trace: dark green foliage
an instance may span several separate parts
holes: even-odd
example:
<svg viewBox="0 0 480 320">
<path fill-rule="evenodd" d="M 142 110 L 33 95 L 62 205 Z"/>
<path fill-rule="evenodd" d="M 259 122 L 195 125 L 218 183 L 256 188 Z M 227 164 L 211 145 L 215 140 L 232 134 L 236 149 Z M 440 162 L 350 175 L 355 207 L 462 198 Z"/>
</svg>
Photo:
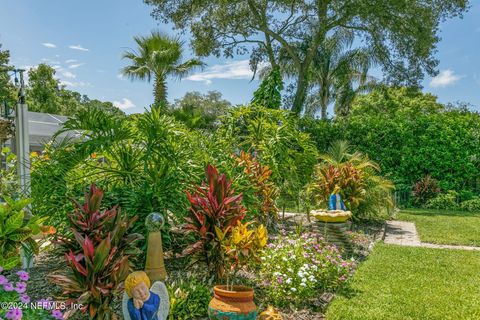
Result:
<svg viewBox="0 0 480 320">
<path fill-rule="evenodd" d="M 184 97 L 176 100 L 168 112 L 175 117 L 175 119 L 184 123 L 188 127 L 192 129 L 198 129 L 213 130 L 218 127 L 220 121 L 219 117 L 226 115 L 227 109 L 231 107 L 231 103 L 229 101 L 222 99 L 221 93 L 217 91 L 210 91 L 205 95 L 195 91 L 186 93 Z"/>
<path fill-rule="evenodd" d="M 15 106 L 17 93 L 15 88 L 10 80 L 10 73 L 13 68 L 9 64 L 10 54 L 8 50 L 4 50 L 0 50 L 0 109 L 1 110 L 3 109 L 3 105 L 5 104 L 12 108 Z M 0 43 L 0 49 L 1 49 L 2 45 Z M 0 114 L 0 118 L 4 115 Z"/>
<path fill-rule="evenodd" d="M 281 105 L 281 92 L 283 89 L 283 82 L 279 67 L 275 67 L 270 71 L 266 77 L 261 83 L 258 89 L 254 92 L 252 102 L 253 104 L 257 104 L 264 107 L 272 109 L 279 109 Z"/>
<path fill-rule="evenodd" d="M 231 109 L 229 115 L 224 120 L 216 135 L 229 145 L 229 149 L 239 154 L 241 150 L 253 154 L 262 165 L 266 165 L 272 171 L 271 178 L 280 192 L 280 200 L 298 202 L 299 192 L 311 177 L 316 159 L 317 151 L 308 134 L 304 133 L 299 130 L 297 117 L 288 111 L 282 110 L 275 110 L 256 105 L 251 105 Z M 246 198 L 248 198 L 248 192 L 244 192 Z M 242 188 L 237 190 L 243 192 Z"/>
<path fill-rule="evenodd" d="M 252 67 L 255 71 L 263 62 L 276 67 L 282 54 L 287 55 L 295 67 L 296 81 L 292 110 L 297 114 L 301 113 L 311 80 L 308 75 L 314 57 L 317 51 L 331 34 L 345 29 L 354 30 L 355 43 L 363 43 L 372 51 L 371 55 L 375 57 L 387 75 L 389 82 L 417 85 L 422 80 L 424 73 L 435 75 L 438 61 L 434 55 L 439 38 L 438 34 L 440 21 L 447 18 L 459 16 L 468 8 L 469 0 L 441 0 L 433 1 L 411 0 L 355 0 L 301 1 L 259 0 L 232 1 L 216 0 L 201 1 L 195 0 L 143 0 L 153 6 L 153 16 L 162 22 L 171 23 L 178 29 L 183 31 L 187 30 L 191 36 L 191 44 L 196 53 L 201 56 L 213 55 L 231 57 L 236 53 L 244 54 L 249 53 Z"/>
<path fill-rule="evenodd" d="M 320 151 L 325 150 L 325 141 L 344 139 L 350 142 L 353 148 L 367 155 L 380 165 L 383 174 L 393 181 L 398 189 L 409 193 L 413 185 L 424 176 L 428 175 L 439 181 L 439 187 L 443 190 L 478 190 L 480 178 L 480 114 L 461 108 L 448 108 L 438 103 L 435 96 L 428 94 L 423 94 L 417 90 L 406 88 L 379 88 L 371 93 L 357 98 L 349 116 L 345 118 L 337 119 L 329 123 L 311 120 L 302 120 L 304 130 L 312 135 Z"/>
<path fill-rule="evenodd" d="M 461 202 L 460 206 L 462 210 L 468 211 L 471 212 L 479 212 L 480 210 L 480 199 L 479 197 L 475 197 L 475 198 Z"/>
<path fill-rule="evenodd" d="M 168 320 L 179 320 L 202 319 L 208 319 L 208 306 L 211 299 L 212 299 L 211 286 L 204 284 L 204 282 L 191 277 L 189 277 L 181 280 L 177 283 L 173 283 L 168 286 L 170 298 L 170 308 Z"/>
<path fill-rule="evenodd" d="M 428 201 L 425 205 L 425 207 L 431 209 L 454 210 L 459 208 L 458 202 L 457 201 L 458 193 L 450 189 L 447 193 L 440 194 L 433 198 Z"/>
</svg>

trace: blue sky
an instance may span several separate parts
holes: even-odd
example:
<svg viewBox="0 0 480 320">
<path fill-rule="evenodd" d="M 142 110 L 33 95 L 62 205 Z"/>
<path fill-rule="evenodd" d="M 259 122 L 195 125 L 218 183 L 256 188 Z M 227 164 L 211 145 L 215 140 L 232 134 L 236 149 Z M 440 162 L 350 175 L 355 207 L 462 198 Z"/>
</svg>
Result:
<svg viewBox="0 0 480 320">
<path fill-rule="evenodd" d="M 161 25 L 150 16 L 151 8 L 139 0 L 90 0 L 76 1 L 54 0 L 0 0 L 0 41 L 2 48 L 10 50 L 12 63 L 17 67 L 34 66 L 44 61 L 56 68 L 58 77 L 68 88 L 97 99 L 115 102 L 128 113 L 141 111 L 152 102 L 152 85 L 145 82 L 132 82 L 119 76 L 119 71 L 126 62 L 121 60 L 121 55 L 124 50 L 134 47 L 133 35 L 146 35 L 154 28 L 173 35 L 173 29 L 167 25 Z M 424 91 L 437 95 L 442 103 L 461 101 L 472 103 L 476 110 L 480 110 L 480 40 L 480 3 L 475 0 L 475 4 L 463 19 L 449 20 L 441 25 L 441 34 L 442 40 L 439 44 L 437 56 L 440 60 L 440 75 L 433 79 L 427 77 L 424 82 Z M 258 85 L 258 80 L 251 81 L 251 73 L 248 67 L 248 56 L 238 56 L 233 59 L 218 59 L 212 56 L 204 60 L 208 67 L 183 80 L 169 80 L 168 89 L 169 100 L 180 98 L 188 91 L 206 92 L 210 90 L 219 90 L 225 98 L 236 104 L 248 102 Z M 189 51 L 187 38 L 185 49 Z"/>
</svg>

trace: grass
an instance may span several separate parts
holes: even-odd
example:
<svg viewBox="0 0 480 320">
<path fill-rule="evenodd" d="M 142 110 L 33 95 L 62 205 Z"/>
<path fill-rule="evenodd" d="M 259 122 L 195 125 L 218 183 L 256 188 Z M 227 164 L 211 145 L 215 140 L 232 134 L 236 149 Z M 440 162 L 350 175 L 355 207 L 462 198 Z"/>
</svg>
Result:
<svg viewBox="0 0 480 320">
<path fill-rule="evenodd" d="M 384 319 L 395 320 L 420 319 L 424 320 L 443 319 L 480 319 L 480 272 L 480 252 L 456 250 L 446 250 L 378 244 L 371 255 L 358 269 L 353 279 L 350 290 L 343 295 L 337 296 L 329 307 L 326 316 L 327 320 L 365 320 Z"/>
<path fill-rule="evenodd" d="M 422 242 L 441 244 L 459 245 L 480 246 L 480 212 L 472 213 L 461 211 L 447 211 L 439 210 L 413 209 L 411 210 L 404 210 L 399 213 L 396 219 L 415 222 L 416 227 Z"/>
</svg>

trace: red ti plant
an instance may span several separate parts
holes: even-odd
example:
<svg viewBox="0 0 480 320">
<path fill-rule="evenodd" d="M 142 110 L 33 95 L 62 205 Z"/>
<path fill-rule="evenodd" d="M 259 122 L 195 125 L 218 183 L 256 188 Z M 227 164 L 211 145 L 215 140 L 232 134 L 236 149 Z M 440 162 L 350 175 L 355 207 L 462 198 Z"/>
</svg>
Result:
<svg viewBox="0 0 480 320">
<path fill-rule="evenodd" d="M 119 293 L 123 281 L 131 270 L 129 258 L 140 251 L 133 245 L 143 237 L 138 234 L 127 234 L 128 230 L 136 219 L 121 213 L 120 209 L 116 207 L 104 210 L 100 210 L 103 194 L 102 190 L 93 185 L 85 196 L 85 204 L 81 205 L 76 201 L 74 212 L 68 215 L 71 234 L 59 239 L 69 268 L 63 273 L 51 275 L 50 279 L 62 288 L 65 295 L 69 297 L 71 302 L 81 303 L 83 306 L 80 310 L 88 315 L 90 319 L 108 320 L 117 318 L 110 306 L 114 296 Z"/>
<path fill-rule="evenodd" d="M 184 254 L 192 255 L 192 263 L 201 262 L 205 262 L 209 270 L 215 275 L 217 281 L 224 278 L 224 269 L 225 261 L 224 252 L 222 248 L 222 242 L 218 235 L 220 230 L 222 235 L 229 234 L 231 229 L 240 221 L 245 217 L 246 209 L 242 203 L 242 194 L 235 195 L 233 188 L 231 187 L 232 183 L 224 174 L 219 174 L 216 168 L 209 164 L 206 169 L 206 180 L 199 186 L 195 186 L 195 191 L 192 195 L 188 190 L 186 194 L 190 203 L 189 216 L 184 219 L 188 222 L 181 227 L 189 233 L 194 234 L 195 238 L 195 242 L 191 244 L 184 250 Z"/>
<path fill-rule="evenodd" d="M 431 175 L 427 175 L 423 177 L 417 182 L 416 182 L 412 188 L 412 192 L 414 199 L 415 204 L 420 205 L 424 205 L 428 200 L 433 198 L 440 193 L 440 189 L 438 185 L 438 181 L 430 176 Z"/>
</svg>

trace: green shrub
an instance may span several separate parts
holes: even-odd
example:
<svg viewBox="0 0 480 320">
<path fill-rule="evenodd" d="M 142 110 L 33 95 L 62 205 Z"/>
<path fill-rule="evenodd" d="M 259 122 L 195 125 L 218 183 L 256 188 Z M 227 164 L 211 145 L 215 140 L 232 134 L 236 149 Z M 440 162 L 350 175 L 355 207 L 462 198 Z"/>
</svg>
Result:
<svg viewBox="0 0 480 320">
<path fill-rule="evenodd" d="M 188 277 L 177 283 L 175 282 L 168 286 L 170 298 L 170 312 L 168 318 L 170 320 L 208 319 L 208 307 L 209 303 L 212 298 L 211 287 L 194 278 Z"/>
<path fill-rule="evenodd" d="M 3 269 L 8 270 L 15 267 L 20 264 L 20 248 L 25 247 L 29 252 L 38 253 L 38 245 L 36 241 L 31 237 L 41 232 L 41 225 L 45 219 L 35 216 L 26 217 L 26 213 L 25 209 L 30 202 L 30 199 L 24 199 L 15 201 L 5 196 L 6 204 L 0 204 L 0 265 Z"/>
<path fill-rule="evenodd" d="M 267 297 L 274 304 L 280 306 L 286 306 L 290 304 L 297 306 L 303 305 L 308 300 L 319 296 L 321 292 L 334 291 L 344 284 L 352 273 L 355 265 L 353 261 L 344 260 L 336 246 L 328 244 L 321 239 L 317 242 L 317 235 L 306 233 L 302 235 L 282 233 L 280 238 L 267 246 L 262 257 L 261 271 L 258 275 L 258 282 L 264 284 Z"/>
<path fill-rule="evenodd" d="M 426 208 L 435 209 L 451 210 L 458 209 L 459 207 L 457 203 L 458 192 L 451 190 L 450 189 L 447 193 L 443 194 L 441 194 L 432 199 L 431 199 L 427 202 L 425 206 Z"/>
<path fill-rule="evenodd" d="M 480 197 L 475 197 L 475 198 L 461 202 L 460 206 L 462 210 L 468 211 L 471 212 L 476 211 L 480 211 Z"/>
</svg>

